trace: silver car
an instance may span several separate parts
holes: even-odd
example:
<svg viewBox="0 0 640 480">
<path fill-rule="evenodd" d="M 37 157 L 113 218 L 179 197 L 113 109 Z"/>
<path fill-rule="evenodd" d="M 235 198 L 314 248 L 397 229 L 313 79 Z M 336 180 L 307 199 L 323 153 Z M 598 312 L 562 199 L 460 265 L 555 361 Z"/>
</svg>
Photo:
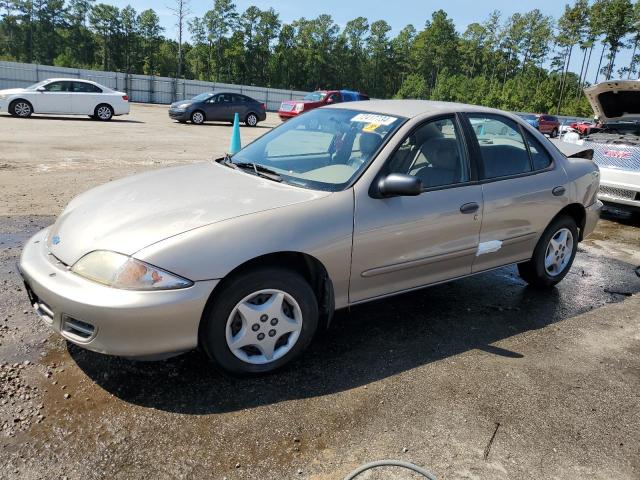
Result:
<svg viewBox="0 0 640 480">
<path fill-rule="evenodd" d="M 215 161 L 149 172 L 102 185 L 73 199 L 54 224 L 33 236 L 24 248 L 19 266 L 35 310 L 52 328 L 73 343 L 98 352 L 133 357 L 167 356 L 200 346 L 218 366 L 237 375 L 269 372 L 291 361 L 307 347 L 317 331 L 327 327 L 335 310 L 517 263 L 521 277 L 536 287 L 550 287 L 562 280 L 571 267 L 579 242 L 594 230 L 602 205 L 597 199 L 600 172 L 590 159 L 565 157 L 546 138 L 518 117 L 498 110 L 458 104 L 393 100 L 341 104 L 314 110 L 284 123 L 233 155 Z"/>
</svg>

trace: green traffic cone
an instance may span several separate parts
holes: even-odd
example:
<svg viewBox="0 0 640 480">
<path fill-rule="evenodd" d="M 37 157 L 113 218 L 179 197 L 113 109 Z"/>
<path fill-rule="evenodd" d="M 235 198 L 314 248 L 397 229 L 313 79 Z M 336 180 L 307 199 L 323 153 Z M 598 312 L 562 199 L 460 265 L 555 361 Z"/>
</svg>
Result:
<svg viewBox="0 0 640 480">
<path fill-rule="evenodd" d="M 239 114 L 235 112 L 234 117 L 232 135 L 229 148 L 229 153 L 233 155 L 234 154 L 241 150 L 241 143 L 239 121 Z"/>
</svg>

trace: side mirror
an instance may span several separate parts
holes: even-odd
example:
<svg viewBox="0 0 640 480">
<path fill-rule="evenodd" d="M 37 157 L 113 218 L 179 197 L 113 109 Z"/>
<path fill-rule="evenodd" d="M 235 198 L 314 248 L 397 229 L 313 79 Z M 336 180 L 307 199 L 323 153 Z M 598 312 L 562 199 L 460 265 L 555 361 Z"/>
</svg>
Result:
<svg viewBox="0 0 640 480">
<path fill-rule="evenodd" d="M 37 87 L 36 91 L 40 92 L 44 92 L 47 90 L 42 86 L 38 87 Z"/>
<path fill-rule="evenodd" d="M 422 183 L 419 178 L 405 174 L 392 173 L 381 179 L 378 183 L 378 191 L 383 197 L 404 196 L 418 196 L 422 191 Z"/>
</svg>

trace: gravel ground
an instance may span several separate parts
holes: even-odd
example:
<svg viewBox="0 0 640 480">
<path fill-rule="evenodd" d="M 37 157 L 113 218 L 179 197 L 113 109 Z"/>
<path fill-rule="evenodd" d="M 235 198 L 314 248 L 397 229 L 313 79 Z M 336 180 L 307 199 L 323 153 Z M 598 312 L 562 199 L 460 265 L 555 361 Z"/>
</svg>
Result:
<svg viewBox="0 0 640 480">
<path fill-rule="evenodd" d="M 223 152 L 229 141 L 230 127 L 178 125 L 168 121 L 164 107 L 133 105 L 131 116 L 106 124 L 80 119 L 35 119 L 24 121 L 0 116 L 0 371 L 0 479 L 127 479 L 150 478 L 210 479 L 340 479 L 363 462 L 392 457 L 415 462 L 443 479 L 516 479 L 551 478 L 640 479 L 640 278 L 635 270 L 640 263 L 640 224 L 625 216 L 609 214 L 581 247 L 570 275 L 555 289 L 542 293 L 526 287 L 512 267 L 339 312 L 330 330 L 319 338 L 304 357 L 283 372 L 263 378 L 241 381 L 215 372 L 199 351 L 161 362 L 135 362 L 84 351 L 49 333 L 32 311 L 15 267 L 22 243 L 33 233 L 51 223 L 72 195 L 104 181 L 158 166 L 201 160 Z M 394 468 L 360 478 L 414 478 Z M 242 128 L 244 142 L 267 130 Z M 268 126 L 279 122 L 270 116 Z"/>
</svg>

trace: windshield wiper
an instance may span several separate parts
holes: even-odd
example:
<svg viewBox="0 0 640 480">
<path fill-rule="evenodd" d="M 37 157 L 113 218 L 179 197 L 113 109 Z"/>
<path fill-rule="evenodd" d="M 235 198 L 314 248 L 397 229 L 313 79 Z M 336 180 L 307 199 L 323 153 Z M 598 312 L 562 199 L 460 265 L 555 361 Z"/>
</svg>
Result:
<svg viewBox="0 0 640 480">
<path fill-rule="evenodd" d="M 278 182 L 282 182 L 282 177 L 276 172 L 262 165 L 251 162 L 231 162 L 234 166 L 244 169 L 253 170 L 256 175 L 265 178 Z M 225 159 L 226 162 L 226 156 Z"/>
</svg>

